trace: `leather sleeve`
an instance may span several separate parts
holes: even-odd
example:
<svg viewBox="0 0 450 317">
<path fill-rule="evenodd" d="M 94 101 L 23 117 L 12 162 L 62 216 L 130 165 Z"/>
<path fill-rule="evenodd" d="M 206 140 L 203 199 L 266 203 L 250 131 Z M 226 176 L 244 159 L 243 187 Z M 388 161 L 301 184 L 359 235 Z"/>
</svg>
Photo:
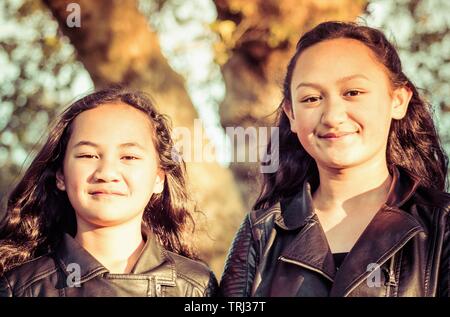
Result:
<svg viewBox="0 0 450 317">
<path fill-rule="evenodd" d="M 244 220 L 235 237 L 230 249 L 221 280 L 220 287 L 222 295 L 228 297 L 247 297 L 251 296 L 251 292 L 252 286 L 255 276 L 258 258 L 256 248 L 256 244 L 252 236 L 252 231 L 248 214 Z"/>
<path fill-rule="evenodd" d="M 450 297 L 450 217 L 447 212 L 445 229 L 442 248 L 442 253 L 440 266 L 439 281 L 439 297 Z"/>
<path fill-rule="evenodd" d="M 12 290 L 10 286 L 6 277 L 2 276 L 1 278 L 0 276 L 0 297 L 12 297 Z"/>
</svg>

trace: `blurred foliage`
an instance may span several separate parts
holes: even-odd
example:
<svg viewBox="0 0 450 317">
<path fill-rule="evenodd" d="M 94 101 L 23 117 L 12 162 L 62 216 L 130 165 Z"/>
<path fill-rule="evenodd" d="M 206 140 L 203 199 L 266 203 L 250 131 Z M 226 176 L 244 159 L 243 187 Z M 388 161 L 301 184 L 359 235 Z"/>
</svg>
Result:
<svg viewBox="0 0 450 317">
<path fill-rule="evenodd" d="M 46 132 L 46 128 L 59 109 L 74 98 L 74 82 L 76 78 L 84 69 L 82 65 L 76 61 L 74 51 L 67 39 L 58 34 L 56 23 L 40 1 L 24 0 L 8 0 L 0 2 L 0 22 L 2 26 L 0 33 L 0 66 L 2 70 L 0 74 L 0 166 L 1 170 L 0 183 L 0 198 L 5 195 L 19 175 L 25 160 L 38 146 L 40 141 Z"/>
<path fill-rule="evenodd" d="M 346 17 L 350 11 L 357 11 L 366 4 L 367 0 L 355 0 L 345 4 L 340 0 L 285 0 L 281 1 L 267 0 L 255 0 L 251 1 L 241 0 L 213 0 L 219 10 L 219 19 L 209 26 L 220 36 L 220 40 L 215 43 L 214 47 L 217 64 L 224 65 L 235 51 L 241 49 L 241 43 L 253 50 L 251 54 L 257 58 L 262 57 L 265 51 L 295 46 L 299 36 L 299 30 L 307 29 L 321 21 L 339 16 Z M 265 43 L 266 49 L 260 43 Z M 249 43 L 254 43 L 250 47 Z"/>
<path fill-rule="evenodd" d="M 215 146 L 217 158 L 222 165 L 227 166 L 230 147 L 228 140 L 221 125 L 218 111 L 219 105 L 225 95 L 225 83 L 219 66 L 216 62 L 216 57 L 212 48 L 219 39 L 217 34 L 208 27 L 216 22 L 217 16 L 214 4 L 211 0 L 192 0 L 188 1 L 178 0 L 161 0 L 156 2 L 145 0 L 140 0 L 139 9 L 147 17 L 148 22 L 157 33 L 161 49 L 164 55 L 173 69 L 185 78 L 185 86 L 204 126 L 207 136 Z"/>
<path fill-rule="evenodd" d="M 40 1 L 26 0 L 6 0 L 0 2 L 0 68 L 0 198 L 5 194 L 19 174 L 24 161 L 45 133 L 45 129 L 58 111 L 84 89 L 80 89 L 80 80 L 84 82 L 83 87 L 89 87 L 89 76 L 82 65 L 76 61 L 76 52 L 66 38 L 58 33 L 57 23 Z M 450 110 L 450 34 L 450 2 L 445 0 L 374 0 L 369 2 L 367 13 L 363 18 L 370 25 L 379 26 L 394 37 L 400 51 L 406 72 L 436 106 L 438 110 L 436 114 L 439 119 L 440 130 L 448 151 L 450 143 L 450 121 L 447 114 Z M 271 6 L 269 2 L 228 0 L 230 15 L 225 19 L 211 22 L 209 26 L 218 36 L 215 46 L 215 59 L 220 64 L 224 64 L 243 38 L 263 36 L 269 47 L 276 48 L 296 40 L 298 36 L 295 27 L 288 27 L 289 23 L 280 23 L 279 18 L 272 18 L 292 1 L 279 2 L 280 8 Z M 146 1 L 142 0 L 139 8 L 148 15 L 172 9 L 174 19 L 181 24 L 189 22 L 193 15 L 187 15 L 183 0 L 160 0 Z M 258 19 L 258 29 L 249 30 L 245 17 L 254 16 L 255 10 L 265 11 L 266 15 Z M 326 0 L 314 1 L 315 6 L 325 5 Z M 286 16 L 295 23 L 295 16 Z M 173 53 L 175 59 L 177 52 Z"/>
</svg>

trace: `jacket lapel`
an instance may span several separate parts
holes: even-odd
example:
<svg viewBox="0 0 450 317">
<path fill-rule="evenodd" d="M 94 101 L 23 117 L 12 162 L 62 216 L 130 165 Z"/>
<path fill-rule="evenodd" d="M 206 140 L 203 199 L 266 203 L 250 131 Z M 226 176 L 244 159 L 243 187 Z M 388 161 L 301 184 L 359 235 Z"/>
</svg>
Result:
<svg viewBox="0 0 450 317">
<path fill-rule="evenodd" d="M 142 232 L 146 241 L 137 261 L 130 274 L 140 274 L 147 275 L 158 272 L 158 281 L 162 284 L 173 286 L 175 285 L 176 273 L 174 262 L 167 254 L 167 251 L 157 242 L 156 238 L 147 227 L 143 225 Z M 83 283 L 104 273 L 109 273 L 109 270 L 103 266 L 100 262 L 85 249 L 72 237 L 66 233 L 60 245 L 56 251 L 56 257 L 58 262 L 66 276 L 70 276 L 73 270 L 73 264 L 77 264 L 77 266 L 80 270 L 80 278 L 79 282 Z M 171 265 L 164 265 L 167 261 Z"/>
<path fill-rule="evenodd" d="M 420 182 L 414 176 L 410 175 L 404 170 L 400 171 L 397 167 L 393 166 L 393 180 L 386 203 L 381 207 L 367 227 L 363 232 L 343 262 L 335 277 L 334 283 L 329 296 L 347 296 L 360 284 L 366 282 L 372 272 L 372 268 L 380 266 L 388 260 L 412 238 L 417 234 L 424 230 L 421 224 L 410 214 L 399 208 L 412 196 Z"/>
<path fill-rule="evenodd" d="M 329 296 L 347 296 L 359 285 L 367 281 L 374 268 L 379 267 L 383 264 L 390 258 L 413 237 L 419 232 L 423 230 L 420 224 L 414 217 L 399 209 L 384 206 L 374 217 L 366 229 L 362 234 L 343 262 L 340 269 L 337 273 Z"/>
<path fill-rule="evenodd" d="M 316 220 L 311 219 L 311 220 L 300 232 L 295 239 L 283 253 L 280 257 L 282 261 L 298 265 L 318 273 L 332 282 L 333 282 L 335 274 L 335 267 L 334 260 L 330 251 L 329 246 L 322 228 Z"/>
<path fill-rule="evenodd" d="M 330 291 L 330 296 L 348 296 L 355 288 L 366 280 L 372 271 L 367 267 L 372 264 L 381 265 L 385 262 L 419 232 L 423 231 L 422 225 L 411 215 L 400 208 L 414 193 L 420 181 L 405 170 L 392 165 L 393 181 L 385 204 L 381 207 L 344 260 L 338 272 L 336 272 L 335 265 L 326 236 L 314 211 L 312 200 L 310 184 L 305 180 L 301 193 L 290 200 L 281 201 L 281 214 L 275 219 L 275 223 L 283 230 L 296 230 L 300 229 L 294 240 L 281 253 L 279 260 L 297 265 L 316 272 L 334 283 Z"/>
<path fill-rule="evenodd" d="M 83 283 L 99 275 L 110 272 L 85 249 L 71 236 L 67 233 L 65 233 L 61 242 L 56 252 L 56 260 L 64 273 L 68 277 L 77 275 L 70 275 L 74 273 L 80 274 L 77 283 Z"/>
<path fill-rule="evenodd" d="M 301 228 L 295 238 L 281 254 L 279 260 L 298 265 L 316 272 L 320 274 L 332 282 L 335 274 L 334 262 L 325 234 L 313 210 L 310 184 L 305 182 L 302 189 L 301 194 L 290 200 L 281 201 L 281 206 L 282 214 L 274 221 L 278 226 L 285 230 L 293 230 Z"/>
<path fill-rule="evenodd" d="M 157 240 L 156 236 L 148 229 L 143 226 L 143 232 L 146 238 L 146 243 L 136 263 L 131 272 L 131 274 L 143 274 L 148 275 L 156 273 L 158 283 L 170 286 L 176 286 L 175 282 L 177 274 L 174 261 L 171 257 L 167 255 L 167 251 L 163 247 Z M 170 265 L 163 265 L 168 263 Z"/>
</svg>

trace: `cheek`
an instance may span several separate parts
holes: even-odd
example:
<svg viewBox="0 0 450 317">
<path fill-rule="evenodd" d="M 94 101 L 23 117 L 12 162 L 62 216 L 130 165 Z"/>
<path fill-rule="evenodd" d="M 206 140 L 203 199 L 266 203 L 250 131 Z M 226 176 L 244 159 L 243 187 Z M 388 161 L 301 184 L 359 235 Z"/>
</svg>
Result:
<svg viewBox="0 0 450 317">
<path fill-rule="evenodd" d="M 98 167 L 98 163 L 94 160 L 74 160 L 69 160 L 65 166 L 65 172 L 66 190 L 70 197 L 76 197 L 80 198 L 85 196 L 88 191 L 88 189 L 92 184 L 94 176 Z"/>
<path fill-rule="evenodd" d="M 77 163 L 71 160 L 69 160 L 64 167 L 64 176 L 67 187 L 68 185 L 68 190 L 79 191 L 82 186 L 85 182 L 89 174 L 89 170 L 88 166 Z"/>
<path fill-rule="evenodd" d="M 140 164 L 139 166 L 135 166 L 131 169 L 129 169 L 127 173 L 127 177 L 129 181 L 129 185 L 134 187 L 143 189 L 144 188 L 150 188 L 154 183 L 157 171 L 155 164 Z"/>
<path fill-rule="evenodd" d="M 298 131 L 297 135 L 300 142 L 304 147 L 308 147 L 308 146 L 312 141 L 312 137 L 311 139 L 312 134 L 312 130 L 308 127 L 303 126 L 296 131 Z"/>
<path fill-rule="evenodd" d="M 303 146 L 307 146 L 307 144 L 312 143 L 317 123 L 314 113 L 297 113 L 295 122 L 296 132 L 299 139 Z"/>
<path fill-rule="evenodd" d="M 376 108 L 368 109 L 363 113 L 358 113 L 355 115 L 355 119 L 362 128 L 364 136 L 371 138 L 371 142 L 380 139 L 380 136 L 387 136 L 390 128 L 391 120 L 390 114 L 387 107 L 380 107 Z"/>
</svg>

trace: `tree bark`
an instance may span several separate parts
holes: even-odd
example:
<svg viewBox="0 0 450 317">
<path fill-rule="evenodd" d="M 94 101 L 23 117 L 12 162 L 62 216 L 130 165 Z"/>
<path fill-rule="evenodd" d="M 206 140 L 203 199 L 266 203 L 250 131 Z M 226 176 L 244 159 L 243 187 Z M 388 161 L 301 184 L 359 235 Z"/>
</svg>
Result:
<svg viewBox="0 0 450 317">
<path fill-rule="evenodd" d="M 68 27 L 67 19 L 71 12 L 66 7 L 74 0 L 43 0 L 59 24 L 60 30 L 68 37 L 75 48 L 78 57 L 92 77 L 97 89 L 112 84 L 121 84 L 150 93 L 155 100 L 161 112 L 170 116 L 174 127 L 187 127 L 193 136 L 194 121 L 198 116 L 185 88 L 183 78 L 172 69 L 161 52 L 157 35 L 150 28 L 146 19 L 138 10 L 136 1 L 98 0 L 78 0 L 81 10 L 81 27 Z M 234 234 L 244 214 L 242 200 L 231 172 L 217 163 L 195 162 L 187 165 L 191 189 L 198 206 L 205 216 L 196 216 L 198 234 L 196 239 L 200 254 L 210 265 L 217 275 L 221 274 L 225 257 Z M 207 144 L 204 139 L 202 145 Z"/>
</svg>

